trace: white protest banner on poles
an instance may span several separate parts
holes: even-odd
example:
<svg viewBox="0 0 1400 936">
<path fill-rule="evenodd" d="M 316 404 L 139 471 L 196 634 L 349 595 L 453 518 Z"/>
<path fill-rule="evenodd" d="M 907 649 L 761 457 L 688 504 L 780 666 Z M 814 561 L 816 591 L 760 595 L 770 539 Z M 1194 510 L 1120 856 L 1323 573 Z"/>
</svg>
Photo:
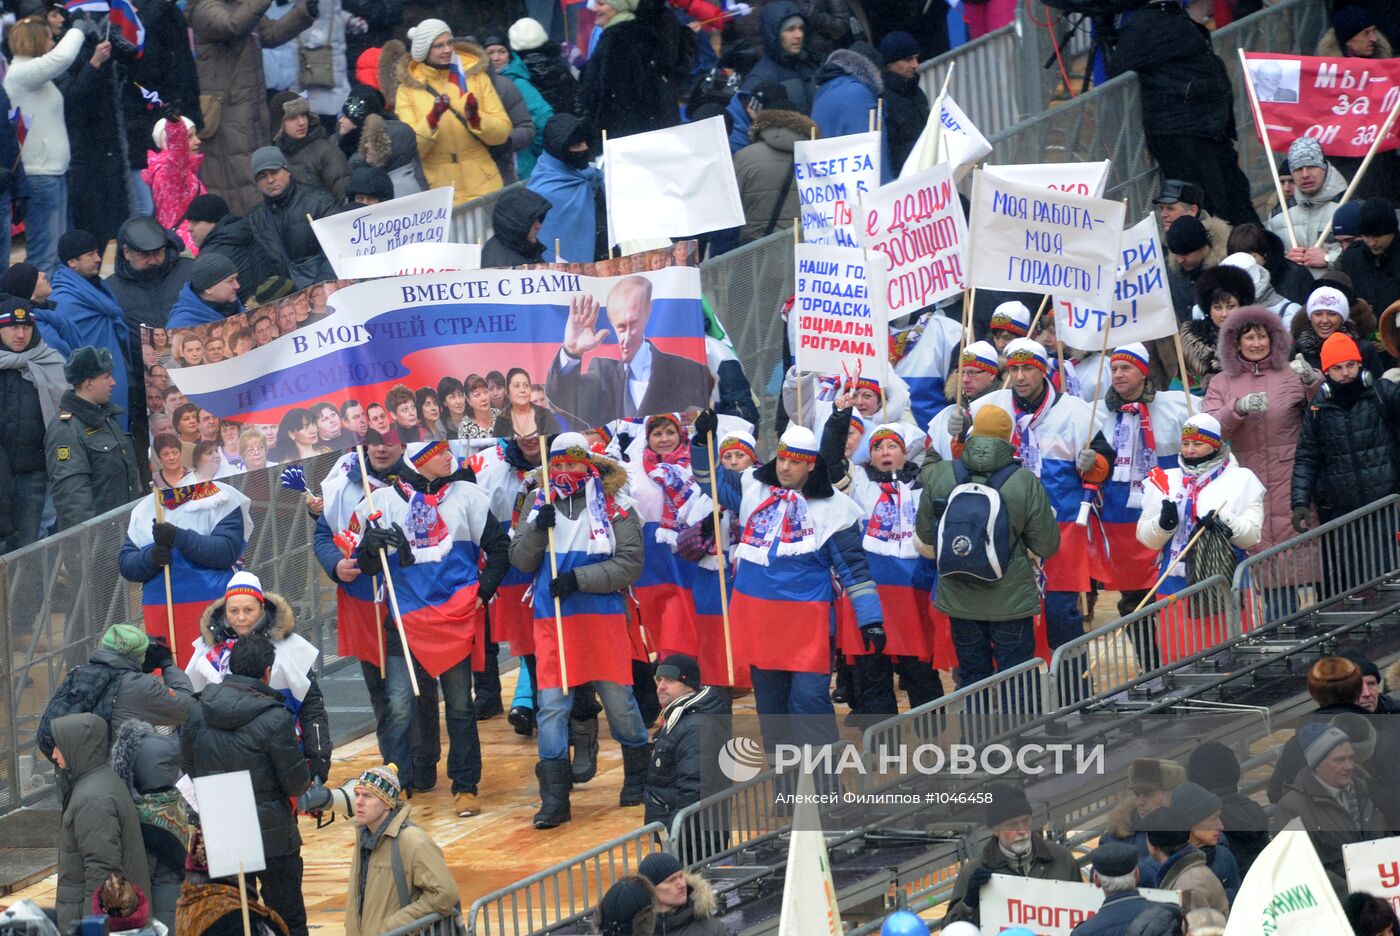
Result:
<svg viewBox="0 0 1400 936">
<path fill-rule="evenodd" d="M 723 118 L 716 117 L 666 129 L 607 139 L 604 148 L 604 171 L 610 245 L 653 239 L 691 236 L 741 226 L 745 220 Z"/>
<path fill-rule="evenodd" d="M 804 770 L 798 777 L 782 900 L 777 936 L 840 936 L 843 932 L 840 909 L 835 890 L 812 773 Z"/>
<path fill-rule="evenodd" d="M 858 249 L 801 243 L 796 246 L 795 300 L 791 315 L 797 316 L 795 357 L 799 371 L 829 374 L 855 373 L 858 367 L 863 374 L 882 380 L 887 359 L 888 339 L 887 322 L 881 310 L 872 310 L 869 300 L 867 275 L 863 252 Z"/>
<path fill-rule="evenodd" d="M 1148 215 L 1134 227 L 1122 232 L 1113 304 L 1110 309 L 1057 297 L 1055 312 L 1058 337 L 1069 347 L 1091 350 L 1102 347 L 1105 327 L 1109 328 L 1114 346 L 1165 337 L 1175 334 L 1178 326 L 1167 282 L 1155 215 Z"/>
<path fill-rule="evenodd" d="M 340 213 L 312 221 L 312 229 L 337 276 L 346 279 L 367 276 L 357 272 L 354 260 L 359 257 L 385 254 L 409 244 L 447 242 L 451 223 L 453 187 L 447 186 Z"/>
<path fill-rule="evenodd" d="M 1106 159 L 1100 162 L 1078 162 L 1004 165 L 996 166 L 990 165 L 984 166 L 984 171 L 1000 179 L 1048 189 L 1097 198 L 1102 198 L 1106 185 L 1111 161 Z"/>
<path fill-rule="evenodd" d="M 1036 292 L 1084 302 L 1095 308 L 1109 308 L 1113 300 L 1119 247 L 1126 207 L 1120 202 L 1082 197 L 999 179 L 979 170 L 973 180 L 967 252 L 968 286 L 1012 292 Z"/>
<path fill-rule="evenodd" d="M 860 205 L 861 213 L 859 223 L 861 246 L 870 251 L 869 267 L 878 267 L 883 261 L 884 287 L 871 293 L 872 309 L 883 310 L 889 320 L 908 314 L 963 291 L 965 285 L 964 244 L 967 238 L 967 228 L 958 194 L 946 164 L 940 164 L 916 175 L 882 186 Z"/>
<path fill-rule="evenodd" d="M 853 247 L 858 244 L 855 228 L 856 203 L 879 187 L 881 177 L 880 132 L 870 132 L 811 141 L 799 140 L 794 144 L 794 174 L 800 200 L 803 239 L 809 243 Z"/>
<path fill-rule="evenodd" d="M 414 243 L 406 245 L 388 253 L 354 258 L 347 264 L 348 278 L 364 279 L 388 276 L 417 275 L 429 273 L 466 271 L 480 268 L 481 246 L 474 244 L 443 243 L 439 244 Z"/>
<path fill-rule="evenodd" d="M 980 893 L 980 922 L 983 932 L 994 933 L 1016 926 L 1029 928 L 1039 936 L 1068 936 L 1074 928 L 1096 914 L 1105 899 L 1101 889 L 1090 884 L 1028 878 L 1011 875 L 993 874 Z M 1161 903 L 1181 904 L 1179 891 L 1148 888 L 1138 888 L 1139 895 Z"/>
<path fill-rule="evenodd" d="M 1364 892 L 1381 898 L 1391 903 L 1393 907 L 1400 908 L 1400 836 L 1343 844 L 1343 857 L 1346 871 L 1348 890 L 1353 893 Z"/>
<path fill-rule="evenodd" d="M 246 874 L 266 870 L 266 864 L 258 815 L 249 770 L 196 777 L 193 782 L 198 801 L 207 804 L 217 804 L 217 808 L 208 808 L 200 813 L 200 825 L 203 833 L 210 878 L 237 876 L 241 872 Z"/>
<path fill-rule="evenodd" d="M 951 96 L 947 95 L 940 111 L 941 129 L 932 114 L 900 172 L 901 181 L 940 163 L 948 163 L 952 168 L 954 177 L 960 179 L 971 166 L 991 153 L 993 147 L 967 117 Z M 937 141 L 937 151 L 935 151 L 935 137 Z"/>
<path fill-rule="evenodd" d="M 1317 936 L 1348 933 L 1350 927 L 1335 890 L 1318 856 L 1308 833 L 1303 830 L 1300 820 L 1294 819 L 1268 844 L 1251 865 L 1233 902 L 1224 936 L 1259 936 L 1262 932 L 1274 936 Z"/>
</svg>

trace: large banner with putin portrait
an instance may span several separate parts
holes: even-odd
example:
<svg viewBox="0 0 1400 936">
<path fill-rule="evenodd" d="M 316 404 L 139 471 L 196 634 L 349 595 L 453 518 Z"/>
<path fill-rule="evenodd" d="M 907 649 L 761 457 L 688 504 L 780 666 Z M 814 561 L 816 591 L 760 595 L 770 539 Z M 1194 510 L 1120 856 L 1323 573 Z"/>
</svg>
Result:
<svg viewBox="0 0 1400 936">
<path fill-rule="evenodd" d="M 372 427 L 391 442 L 443 438 L 492 439 L 597 427 L 620 418 L 705 406 L 709 393 L 699 271 L 693 264 L 693 242 L 600 263 L 447 272 L 325 284 L 216 323 L 172 330 L 142 329 L 147 356 L 159 367 L 159 402 L 150 394 L 152 438 L 158 463 L 166 439 L 170 461 L 163 486 L 173 486 L 181 467 L 191 474 L 184 484 L 351 447 Z M 179 442 L 184 466 L 174 465 L 173 440 Z"/>
</svg>

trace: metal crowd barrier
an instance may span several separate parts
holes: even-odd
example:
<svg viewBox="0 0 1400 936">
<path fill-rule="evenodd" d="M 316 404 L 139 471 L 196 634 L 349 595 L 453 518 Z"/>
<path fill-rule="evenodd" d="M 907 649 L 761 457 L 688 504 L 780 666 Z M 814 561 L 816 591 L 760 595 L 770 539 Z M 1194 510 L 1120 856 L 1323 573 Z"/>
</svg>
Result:
<svg viewBox="0 0 1400 936">
<path fill-rule="evenodd" d="M 447 917 L 440 914 L 430 914 L 401 927 L 389 931 L 381 936 L 460 936 L 464 931 L 460 916 Z"/>
<path fill-rule="evenodd" d="M 925 62 L 919 68 L 920 84 L 930 103 L 936 100 L 950 67 L 953 71 L 948 93 L 973 123 L 985 135 L 1008 128 L 1028 114 L 1038 112 L 1043 105 L 1039 74 L 1023 72 L 1021 51 L 1024 29 L 1024 14 L 1019 7 L 1016 21 Z"/>
<path fill-rule="evenodd" d="M 0 814 L 40 801 L 52 791 L 51 767 L 34 746 L 34 733 L 47 701 L 71 667 L 86 661 L 109 625 L 126 622 L 142 624 L 140 585 L 121 579 L 117 561 L 134 505 L 128 505 L 0 557 L 0 638 L 0 716 L 5 724 L 0 734 Z M 316 562 L 311 548 L 313 528 L 300 494 L 280 488 L 280 467 L 231 478 L 226 481 L 250 496 L 254 529 L 244 555 L 244 567 L 260 576 L 265 588 L 285 596 L 295 609 L 299 631 L 319 647 L 318 671 L 337 666 L 334 589 Z M 334 454 L 301 462 L 316 486 L 330 469 Z"/>
<path fill-rule="evenodd" d="M 560 927 L 582 923 L 611 885 L 620 878 L 637 874 L 639 863 L 650 854 L 663 850 L 664 824 L 657 822 L 601 844 L 579 855 L 477 899 L 468 910 L 466 927 L 469 936 L 517 936 L 523 934 L 564 932 Z"/>
<path fill-rule="evenodd" d="M 934 742 L 951 733 L 957 733 L 950 740 L 969 743 L 1007 733 L 1021 724 L 1038 718 L 1040 702 L 1043 696 L 1044 660 L 1033 658 L 985 679 L 959 688 L 951 693 L 871 726 L 862 735 L 862 752 L 873 758 L 881 752 L 911 741 L 916 744 Z"/>
<path fill-rule="evenodd" d="M 483 244 L 492 236 L 493 230 L 492 216 L 496 203 L 505 193 L 524 186 L 525 182 L 517 182 L 489 194 L 469 201 L 453 209 L 449 234 L 449 241 L 454 243 L 471 244 Z"/>
<path fill-rule="evenodd" d="M 1213 576 L 1111 623 L 1095 629 L 1056 648 L 1045 676 L 1044 707 L 1048 714 L 1089 698 L 1108 698 L 1141 676 L 1227 640 L 1238 623 L 1229 616 L 1236 605 L 1230 600 L 1229 583 L 1221 576 Z"/>
<path fill-rule="evenodd" d="M 1382 581 L 1400 569 L 1400 495 L 1394 495 L 1356 510 L 1245 559 L 1236 569 L 1231 586 L 1231 597 L 1237 612 L 1231 615 L 1232 637 L 1296 614 L 1307 607 Z"/>
</svg>

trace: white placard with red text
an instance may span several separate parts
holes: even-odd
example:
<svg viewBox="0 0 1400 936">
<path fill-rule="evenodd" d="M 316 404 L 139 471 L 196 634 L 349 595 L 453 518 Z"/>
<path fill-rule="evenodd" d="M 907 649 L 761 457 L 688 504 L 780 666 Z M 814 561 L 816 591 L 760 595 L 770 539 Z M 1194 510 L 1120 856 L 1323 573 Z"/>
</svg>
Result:
<svg viewBox="0 0 1400 936">
<path fill-rule="evenodd" d="M 810 243 L 849 247 L 857 246 L 855 211 L 858 203 L 879 188 L 881 176 L 881 133 L 872 132 L 845 135 L 828 139 L 808 141 L 800 140 L 794 144 L 794 182 L 798 190 L 801 212 L 803 239 Z"/>
<path fill-rule="evenodd" d="M 980 898 L 980 920 L 983 933 L 997 933 L 1007 928 L 1018 926 L 1029 928 L 1039 936 L 1068 936 L 1074 928 L 1096 914 L 1104 900 L 1104 892 L 1091 884 L 1035 879 L 1011 875 L 993 874 L 988 884 L 982 888 Z M 1180 904 L 1180 892 L 1139 887 L 1138 892 L 1145 898 L 1164 903 Z"/>
<path fill-rule="evenodd" d="M 860 242 L 870 252 L 869 266 L 881 268 L 886 277 L 884 289 L 872 293 L 872 308 L 884 311 L 889 319 L 907 315 L 958 293 L 965 288 L 964 244 L 967 239 L 967 226 L 959 196 L 946 163 L 881 187 L 861 203 Z"/>
<path fill-rule="evenodd" d="M 796 316 L 796 346 L 793 350 L 799 371 L 834 374 L 861 372 L 878 378 L 883 375 L 888 346 L 887 322 L 882 312 L 872 308 L 869 299 L 869 282 L 863 252 L 857 249 L 803 243 L 796 246 L 795 298 L 789 317 Z"/>
<path fill-rule="evenodd" d="M 1023 184 L 1095 198 L 1103 197 L 1111 161 L 1106 159 L 1100 162 L 1079 162 L 1001 165 L 984 167 L 984 171 L 998 178 Z"/>
</svg>

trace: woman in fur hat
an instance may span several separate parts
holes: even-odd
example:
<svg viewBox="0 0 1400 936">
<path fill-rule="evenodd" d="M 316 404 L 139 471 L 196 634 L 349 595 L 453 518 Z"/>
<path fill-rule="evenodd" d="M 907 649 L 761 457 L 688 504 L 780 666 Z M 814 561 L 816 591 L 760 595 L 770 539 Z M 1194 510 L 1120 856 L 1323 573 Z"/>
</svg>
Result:
<svg viewBox="0 0 1400 936">
<path fill-rule="evenodd" d="M 1223 265 L 1202 272 L 1196 284 L 1196 303 L 1204 316 L 1183 326 L 1181 336 L 1183 354 L 1187 372 L 1183 379 L 1186 390 L 1196 393 L 1205 393 L 1212 377 L 1223 369 L 1217 351 L 1221 326 L 1231 312 L 1242 306 L 1252 305 L 1255 299 L 1254 284 L 1249 274 L 1239 268 Z"/>
<path fill-rule="evenodd" d="M 211 683 L 221 683 L 228 670 L 230 652 L 237 640 L 251 633 L 263 634 L 272 641 L 276 656 L 269 685 L 283 695 L 284 701 L 298 719 L 298 729 L 313 779 L 323 783 L 328 776 L 332 747 L 328 717 L 313 667 L 319 650 L 295 631 L 295 617 L 290 603 L 278 593 L 263 592 L 260 580 L 254 574 L 241 570 L 230 579 L 225 595 L 207 607 L 200 621 L 201 636 L 186 670 L 196 693 Z"/>
</svg>

